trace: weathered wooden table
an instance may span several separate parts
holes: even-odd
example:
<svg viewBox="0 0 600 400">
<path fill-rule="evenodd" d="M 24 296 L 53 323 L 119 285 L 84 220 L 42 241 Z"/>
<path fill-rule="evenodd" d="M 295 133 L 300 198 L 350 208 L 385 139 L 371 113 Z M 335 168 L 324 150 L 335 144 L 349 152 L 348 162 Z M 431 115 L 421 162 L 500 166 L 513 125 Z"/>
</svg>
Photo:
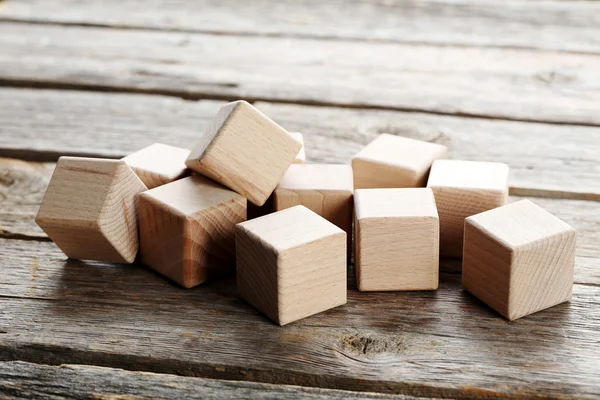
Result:
<svg viewBox="0 0 600 400">
<path fill-rule="evenodd" d="M 434 1 L 238 1 L 130 0 L 7 0 L 0 11 L 0 157 L 0 273 L 0 397 L 56 396 L 102 398 L 120 394 L 141 397 L 385 398 L 392 394 L 421 397 L 529 397 L 600 398 L 600 1 L 536 1 L 480 2 L 476 0 Z M 218 281 L 190 290 L 181 289 L 141 265 L 125 266 L 68 260 L 32 221 L 59 155 L 122 156 L 156 141 L 188 147 L 224 100 L 247 98 L 289 130 L 303 132 L 311 161 L 345 162 L 379 133 L 386 132 L 447 144 L 453 158 L 508 162 L 512 197 L 529 197 L 580 231 L 573 302 L 509 323 L 460 288 L 460 261 L 443 260 L 440 290 L 424 293 L 358 293 L 351 278 L 347 305 L 280 329 L 237 298 L 233 280 Z"/>
</svg>

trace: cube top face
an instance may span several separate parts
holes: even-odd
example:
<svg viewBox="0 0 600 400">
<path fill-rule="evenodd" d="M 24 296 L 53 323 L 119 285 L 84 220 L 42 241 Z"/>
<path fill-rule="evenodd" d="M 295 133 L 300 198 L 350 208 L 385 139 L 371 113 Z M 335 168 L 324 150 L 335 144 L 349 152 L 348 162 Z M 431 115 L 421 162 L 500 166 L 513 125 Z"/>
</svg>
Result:
<svg viewBox="0 0 600 400">
<path fill-rule="evenodd" d="M 277 189 L 287 189 L 296 191 L 305 190 L 330 191 L 337 191 L 346 192 L 351 194 L 353 190 L 353 181 L 352 168 L 348 165 L 320 164 L 293 164 L 288 169 L 282 178 Z"/>
<path fill-rule="evenodd" d="M 355 184 L 356 188 L 383 187 L 414 187 L 423 186 L 430 167 L 434 160 L 445 157 L 447 153 L 447 148 L 441 145 L 388 134 L 382 134 L 362 150 L 353 158 L 352 165 L 355 170 Z M 390 177 L 386 177 L 396 171 L 395 186 L 386 186 Z M 373 168 L 382 171 L 367 171 Z M 364 180 L 365 185 L 361 184 Z"/>
<path fill-rule="evenodd" d="M 245 205 L 245 198 L 238 194 L 207 178 L 196 175 L 187 177 L 145 192 L 141 196 L 148 200 L 162 205 L 172 210 L 174 214 L 182 216 L 191 216 L 226 202 L 233 201 L 243 202 Z"/>
<path fill-rule="evenodd" d="M 299 142 L 302 146 L 300 150 L 296 156 L 293 162 L 295 164 L 301 164 L 306 162 L 306 155 L 304 141 L 302 133 L 298 132 L 288 132 L 295 140 Z"/>
<path fill-rule="evenodd" d="M 306 244 L 323 238 L 332 235 L 340 233 L 346 236 L 345 232 L 333 224 L 321 217 L 304 206 L 296 206 L 280 211 L 238 224 L 238 229 L 241 229 L 250 234 L 259 238 L 274 251 L 280 253 L 286 250 Z"/>
<path fill-rule="evenodd" d="M 186 173 L 187 169 L 185 162 L 190 153 L 189 150 L 159 143 L 155 143 L 128 156 L 123 159 L 134 171 L 146 186 L 151 189 L 173 181 L 181 177 Z"/>
<path fill-rule="evenodd" d="M 431 189 L 425 188 L 388 188 L 386 189 L 358 189 L 354 192 L 356 216 L 357 220 L 372 218 L 416 217 L 421 218 L 425 217 L 438 218 L 438 214 L 434 197 Z"/>
<path fill-rule="evenodd" d="M 495 238 L 506 247 L 510 249 L 516 249 L 547 238 L 547 237 L 575 231 L 572 227 L 529 200 L 522 200 L 475 215 L 467 218 L 465 222 L 476 226 Z"/>
<path fill-rule="evenodd" d="M 188 167 L 222 184 L 239 193 L 258 206 L 263 205 L 277 185 L 279 181 L 298 153 L 302 145 L 277 124 L 247 102 L 239 101 L 224 106 L 207 129 L 200 142 L 190 154 L 186 162 Z"/>
<path fill-rule="evenodd" d="M 513 320 L 569 300 L 572 292 L 575 258 L 576 234 L 574 229 L 529 201 L 526 200 L 514 203 L 468 218 L 465 223 L 465 236 L 462 280 L 465 288 L 507 318 Z"/>
<path fill-rule="evenodd" d="M 453 188 L 471 190 L 483 190 L 501 193 L 507 193 L 509 169 L 508 165 L 503 163 L 455 160 L 436 160 L 432 165 L 427 187 L 434 188 Z"/>
<path fill-rule="evenodd" d="M 61 157 L 58 162 L 49 184 L 37 217 L 38 220 L 50 219 L 57 220 L 89 222 L 97 222 L 104 205 L 105 199 L 109 192 L 118 169 L 126 166 L 123 161 L 72 157 Z M 72 201 L 80 198 L 86 201 Z"/>
</svg>

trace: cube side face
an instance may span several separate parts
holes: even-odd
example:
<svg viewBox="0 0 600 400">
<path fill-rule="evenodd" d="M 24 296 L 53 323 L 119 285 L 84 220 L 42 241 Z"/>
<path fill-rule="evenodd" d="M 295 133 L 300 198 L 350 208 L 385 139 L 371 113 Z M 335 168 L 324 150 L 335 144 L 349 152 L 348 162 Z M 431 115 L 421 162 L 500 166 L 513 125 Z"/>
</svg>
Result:
<svg viewBox="0 0 600 400">
<path fill-rule="evenodd" d="M 515 252 L 515 258 L 511 270 L 508 313 L 508 318 L 512 320 L 522 317 L 567 301 L 571 299 L 573 286 L 576 242 L 576 232 L 572 230 L 567 230 L 563 232 L 517 248 Z"/>
<path fill-rule="evenodd" d="M 352 158 L 352 165 L 354 181 L 354 189 L 383 188 L 391 188 L 418 187 L 425 183 L 421 181 L 416 171 L 400 166 L 393 166 L 388 164 L 376 162 L 372 160 L 363 159 L 359 157 Z"/>
<path fill-rule="evenodd" d="M 504 205 L 506 201 L 508 190 L 502 192 L 496 191 L 456 188 L 439 186 L 440 187 L 430 187 L 433 191 L 440 220 L 440 253 L 442 256 L 455 257 L 461 257 L 463 249 L 463 242 L 465 219 L 470 216 Z"/>
<path fill-rule="evenodd" d="M 464 251 L 462 266 L 462 284 L 465 289 L 504 316 L 508 318 L 509 314 L 509 292 L 513 259 L 513 251 L 503 245 L 494 238 L 467 220 L 465 224 Z"/>
<path fill-rule="evenodd" d="M 184 253 L 184 234 L 187 227 L 187 221 L 184 215 L 175 213 L 155 201 L 150 201 L 147 196 L 142 195 L 139 199 L 140 258 L 142 263 L 168 278 L 183 286 L 186 286 L 184 271 L 184 261 L 186 257 Z"/>
<path fill-rule="evenodd" d="M 236 246 L 235 241 L 236 224 L 246 221 L 246 198 L 236 198 L 209 209 L 204 210 L 187 218 L 187 224 L 184 233 L 184 257 L 185 265 L 183 273 L 185 287 L 192 287 L 204 282 L 209 279 L 221 277 L 233 272 L 235 265 Z"/>
<path fill-rule="evenodd" d="M 277 278 L 277 265 L 278 253 L 268 246 L 255 235 L 238 225 L 236 229 L 236 264 L 237 286 L 239 296 L 273 321 L 279 323 L 278 287 Z"/>
<path fill-rule="evenodd" d="M 277 267 L 278 321 L 281 326 L 347 303 L 347 290 L 346 235 L 340 232 L 291 249 L 286 250 L 280 253 Z"/>
<path fill-rule="evenodd" d="M 72 227 L 61 223 L 57 225 L 50 221 L 41 221 L 37 223 L 67 257 L 74 259 L 104 261 L 104 262 L 129 263 L 130 261 L 123 258 L 122 256 L 105 237 L 97 226 L 91 225 L 87 228 L 81 227 Z"/>
<path fill-rule="evenodd" d="M 247 103 L 241 102 L 231 113 L 229 117 L 223 124 L 211 144 L 207 147 L 200 160 L 194 165 L 193 169 L 221 183 L 244 196 L 258 206 L 262 206 L 273 191 L 301 148 L 301 144 L 289 135 L 285 130 Z"/>
<path fill-rule="evenodd" d="M 363 218 L 355 221 L 356 231 L 355 235 L 356 249 L 356 267 L 357 283 L 359 290 L 366 291 L 434 290 L 438 288 L 439 278 L 439 220 L 434 217 L 394 217 L 392 218 Z"/>
<path fill-rule="evenodd" d="M 98 220 L 100 229 L 107 239 L 128 263 L 132 263 L 135 259 L 139 249 L 138 220 L 138 195 L 148 189 L 132 170 L 123 162 L 116 172 L 108 194 L 105 199 L 102 211 Z"/>
</svg>

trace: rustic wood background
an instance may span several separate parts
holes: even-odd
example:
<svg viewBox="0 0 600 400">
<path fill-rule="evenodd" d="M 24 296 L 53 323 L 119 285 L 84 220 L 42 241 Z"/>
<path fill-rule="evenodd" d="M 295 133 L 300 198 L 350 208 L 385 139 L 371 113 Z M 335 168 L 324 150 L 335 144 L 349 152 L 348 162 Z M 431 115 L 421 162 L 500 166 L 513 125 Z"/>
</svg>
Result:
<svg viewBox="0 0 600 400">
<path fill-rule="evenodd" d="M 451 1 L 415 0 L 189 1 L 181 0 L 7 0 L 0 3 L 0 247 L 0 397 L 101 398 L 122 395 L 150 398 L 382 398 L 395 394 L 405 398 L 599 398 L 600 389 L 600 2 L 563 0 Z M 156 141 L 188 148 L 223 101 L 248 99 L 289 130 L 304 132 L 308 158 L 314 162 L 344 162 L 380 133 L 385 132 L 446 144 L 454 158 L 508 162 L 512 201 L 526 196 L 579 230 L 573 302 L 510 323 L 460 288 L 460 261 L 443 260 L 440 291 L 417 293 L 358 293 L 351 279 L 348 305 L 280 328 L 238 299 L 233 280 L 215 282 L 190 290 L 181 289 L 141 265 L 124 266 L 68 260 L 32 221 L 59 155 L 120 157 Z"/>
</svg>

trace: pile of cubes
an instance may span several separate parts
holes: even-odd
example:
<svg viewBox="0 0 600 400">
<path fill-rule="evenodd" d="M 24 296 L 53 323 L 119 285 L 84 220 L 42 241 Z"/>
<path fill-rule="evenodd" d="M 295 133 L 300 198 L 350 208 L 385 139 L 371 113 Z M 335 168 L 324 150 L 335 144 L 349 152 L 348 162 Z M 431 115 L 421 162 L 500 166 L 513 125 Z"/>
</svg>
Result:
<svg viewBox="0 0 600 400">
<path fill-rule="evenodd" d="M 507 204 L 509 167 L 501 163 L 448 160 L 446 146 L 382 133 L 352 159 L 352 165 L 306 164 L 302 134 L 289 133 L 246 101 L 236 101 L 222 107 L 191 150 L 155 144 L 119 160 L 63 157 L 59 160 L 35 221 L 69 258 L 125 263 L 140 262 L 184 287 L 191 288 L 212 279 L 236 272 L 239 295 L 280 326 L 347 303 L 347 265 L 354 256 L 357 287 L 361 291 L 401 291 L 436 290 L 439 284 L 439 256 L 462 257 L 462 281 L 465 288 L 511 321 L 570 299 L 572 292 L 576 234 L 573 228 L 528 200 Z"/>
</svg>

